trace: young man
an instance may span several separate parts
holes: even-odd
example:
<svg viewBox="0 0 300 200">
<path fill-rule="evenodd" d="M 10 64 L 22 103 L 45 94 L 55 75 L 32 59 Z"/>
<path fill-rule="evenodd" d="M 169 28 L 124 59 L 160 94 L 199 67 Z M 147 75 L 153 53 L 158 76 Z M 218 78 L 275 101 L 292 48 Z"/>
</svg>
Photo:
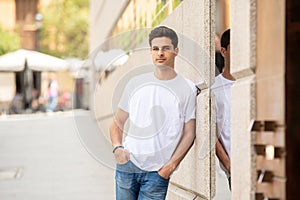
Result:
<svg viewBox="0 0 300 200">
<path fill-rule="evenodd" d="M 229 182 L 229 187 L 231 190 L 230 166 L 230 134 L 231 136 L 230 127 L 230 89 L 232 85 L 235 81 L 235 78 L 231 75 L 230 70 L 230 28 L 222 34 L 221 41 L 221 53 L 224 58 L 224 68 L 222 73 L 215 77 L 215 82 L 212 86 L 212 91 L 215 95 L 216 101 L 216 111 L 217 133 L 218 138 L 216 144 L 216 154 L 219 159 L 222 168 L 226 174 Z"/>
<path fill-rule="evenodd" d="M 165 199 L 168 187 L 170 176 L 178 166 L 192 145 L 195 137 L 195 118 L 196 88 L 192 82 L 177 74 L 174 69 L 175 59 L 178 53 L 178 38 L 176 33 L 171 29 L 163 25 L 152 30 L 149 37 L 150 50 L 155 68 L 153 72 L 137 76 L 131 79 L 127 85 L 120 100 L 119 105 L 110 129 L 110 135 L 113 147 L 113 152 L 117 162 L 116 175 L 116 200 L 124 200 Z M 128 131 L 123 130 L 127 118 L 129 126 Z M 127 133 L 123 144 L 123 133 Z"/>
</svg>

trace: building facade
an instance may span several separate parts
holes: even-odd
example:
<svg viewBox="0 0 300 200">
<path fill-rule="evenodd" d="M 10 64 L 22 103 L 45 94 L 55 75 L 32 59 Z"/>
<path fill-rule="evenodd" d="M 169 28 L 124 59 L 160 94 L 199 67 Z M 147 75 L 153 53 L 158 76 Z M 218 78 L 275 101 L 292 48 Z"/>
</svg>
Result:
<svg viewBox="0 0 300 200">
<path fill-rule="evenodd" d="M 46 7 L 50 4 L 50 0 L 4 0 L 0 2 L 0 24 L 3 28 L 16 33 L 20 36 L 21 46 L 22 49 L 40 51 L 40 33 L 42 26 L 42 15 L 39 13 L 42 7 Z M 25 81 L 26 68 L 22 71 L 16 71 L 12 70 L 3 72 L 0 69 L 0 80 L 1 84 L 0 99 L 0 112 L 7 113 L 10 105 L 16 93 L 25 96 L 26 85 L 28 85 Z M 31 89 L 36 89 L 40 95 L 44 96 L 47 92 L 49 71 L 45 70 L 30 70 L 32 78 L 32 82 L 29 84 Z M 57 77 L 60 87 L 59 89 L 61 93 L 67 92 L 68 93 L 73 93 L 75 86 L 75 81 L 73 77 L 72 78 L 67 70 L 56 72 Z M 28 103 L 25 99 L 25 108 L 28 108 Z"/>
</svg>

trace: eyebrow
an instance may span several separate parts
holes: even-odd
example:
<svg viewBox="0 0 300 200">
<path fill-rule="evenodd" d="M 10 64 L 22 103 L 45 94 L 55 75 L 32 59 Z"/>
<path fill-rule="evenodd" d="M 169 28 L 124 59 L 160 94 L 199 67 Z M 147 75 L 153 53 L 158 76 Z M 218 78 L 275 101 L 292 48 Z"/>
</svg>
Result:
<svg viewBox="0 0 300 200">
<path fill-rule="evenodd" d="M 160 46 L 162 47 L 157 46 L 153 46 L 150 48 L 164 48 L 168 47 L 171 48 L 173 46 L 169 45 L 164 45 L 166 46 Z"/>
<path fill-rule="evenodd" d="M 170 47 L 172 45 L 163 45 L 165 46 L 161 46 L 164 47 Z M 152 46 L 159 47 L 158 45 L 154 45 Z"/>
</svg>

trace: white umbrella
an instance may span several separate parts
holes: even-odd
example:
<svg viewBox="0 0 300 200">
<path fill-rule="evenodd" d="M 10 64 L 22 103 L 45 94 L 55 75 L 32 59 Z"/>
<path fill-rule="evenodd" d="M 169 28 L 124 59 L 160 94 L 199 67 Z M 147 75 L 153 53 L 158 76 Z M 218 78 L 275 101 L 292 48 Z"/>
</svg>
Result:
<svg viewBox="0 0 300 200">
<path fill-rule="evenodd" d="M 42 53 L 36 51 L 21 49 L 16 51 L 0 56 L 0 71 L 22 71 L 25 67 L 25 62 L 27 62 L 27 65 L 29 69 L 37 71 L 54 71 L 65 70 L 69 67 L 68 62 L 62 59 Z"/>
<path fill-rule="evenodd" d="M 108 71 L 113 70 L 117 67 L 122 65 L 127 61 L 129 57 L 126 53 L 126 52 L 120 49 L 112 49 L 110 50 L 105 52 L 105 51 L 98 51 L 93 61 L 97 71 L 103 71 L 107 70 Z"/>
<path fill-rule="evenodd" d="M 87 76 L 88 65 L 87 67 L 86 62 L 87 61 L 77 58 L 67 58 L 66 60 L 69 64 L 69 71 L 71 76 L 75 78 L 83 78 Z"/>
<path fill-rule="evenodd" d="M 5 55 L 0 56 L 0 71 L 23 71 L 23 70 L 25 67 L 25 58 L 24 60 L 25 55 L 24 54 L 25 52 L 21 50 L 19 50 L 14 52 L 13 52 L 5 54 Z"/>
<path fill-rule="evenodd" d="M 86 69 L 88 68 L 84 65 L 85 61 L 86 60 L 82 60 L 78 58 L 66 58 L 65 60 L 69 65 L 69 70 L 72 71 L 77 71 L 82 69 Z"/>
</svg>

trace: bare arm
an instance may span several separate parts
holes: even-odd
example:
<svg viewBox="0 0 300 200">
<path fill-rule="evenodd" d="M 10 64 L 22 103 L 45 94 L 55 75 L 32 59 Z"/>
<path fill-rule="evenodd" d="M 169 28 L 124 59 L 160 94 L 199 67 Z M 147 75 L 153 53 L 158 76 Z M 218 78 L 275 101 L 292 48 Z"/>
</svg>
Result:
<svg viewBox="0 0 300 200">
<path fill-rule="evenodd" d="M 118 109 L 112 123 L 110 127 L 110 136 L 113 148 L 114 148 L 117 146 L 122 146 L 123 132 L 124 125 L 129 116 L 128 113 L 120 109 Z M 120 148 L 119 148 L 115 151 L 114 155 L 118 164 L 123 164 L 127 162 L 130 158 L 129 157 L 129 153 L 127 150 Z"/>
<path fill-rule="evenodd" d="M 223 165 L 225 167 L 229 174 L 231 173 L 230 170 L 230 159 L 224 148 L 224 147 L 221 142 L 220 142 L 218 138 L 216 144 L 216 154 L 218 158 Z"/>
<path fill-rule="evenodd" d="M 191 147 L 192 147 L 195 137 L 195 120 L 193 119 L 185 123 L 183 130 L 183 135 L 176 149 L 168 163 L 165 164 L 158 172 L 162 177 L 166 178 L 166 179 L 170 177 L 170 176 L 180 163 L 186 155 Z"/>
</svg>

